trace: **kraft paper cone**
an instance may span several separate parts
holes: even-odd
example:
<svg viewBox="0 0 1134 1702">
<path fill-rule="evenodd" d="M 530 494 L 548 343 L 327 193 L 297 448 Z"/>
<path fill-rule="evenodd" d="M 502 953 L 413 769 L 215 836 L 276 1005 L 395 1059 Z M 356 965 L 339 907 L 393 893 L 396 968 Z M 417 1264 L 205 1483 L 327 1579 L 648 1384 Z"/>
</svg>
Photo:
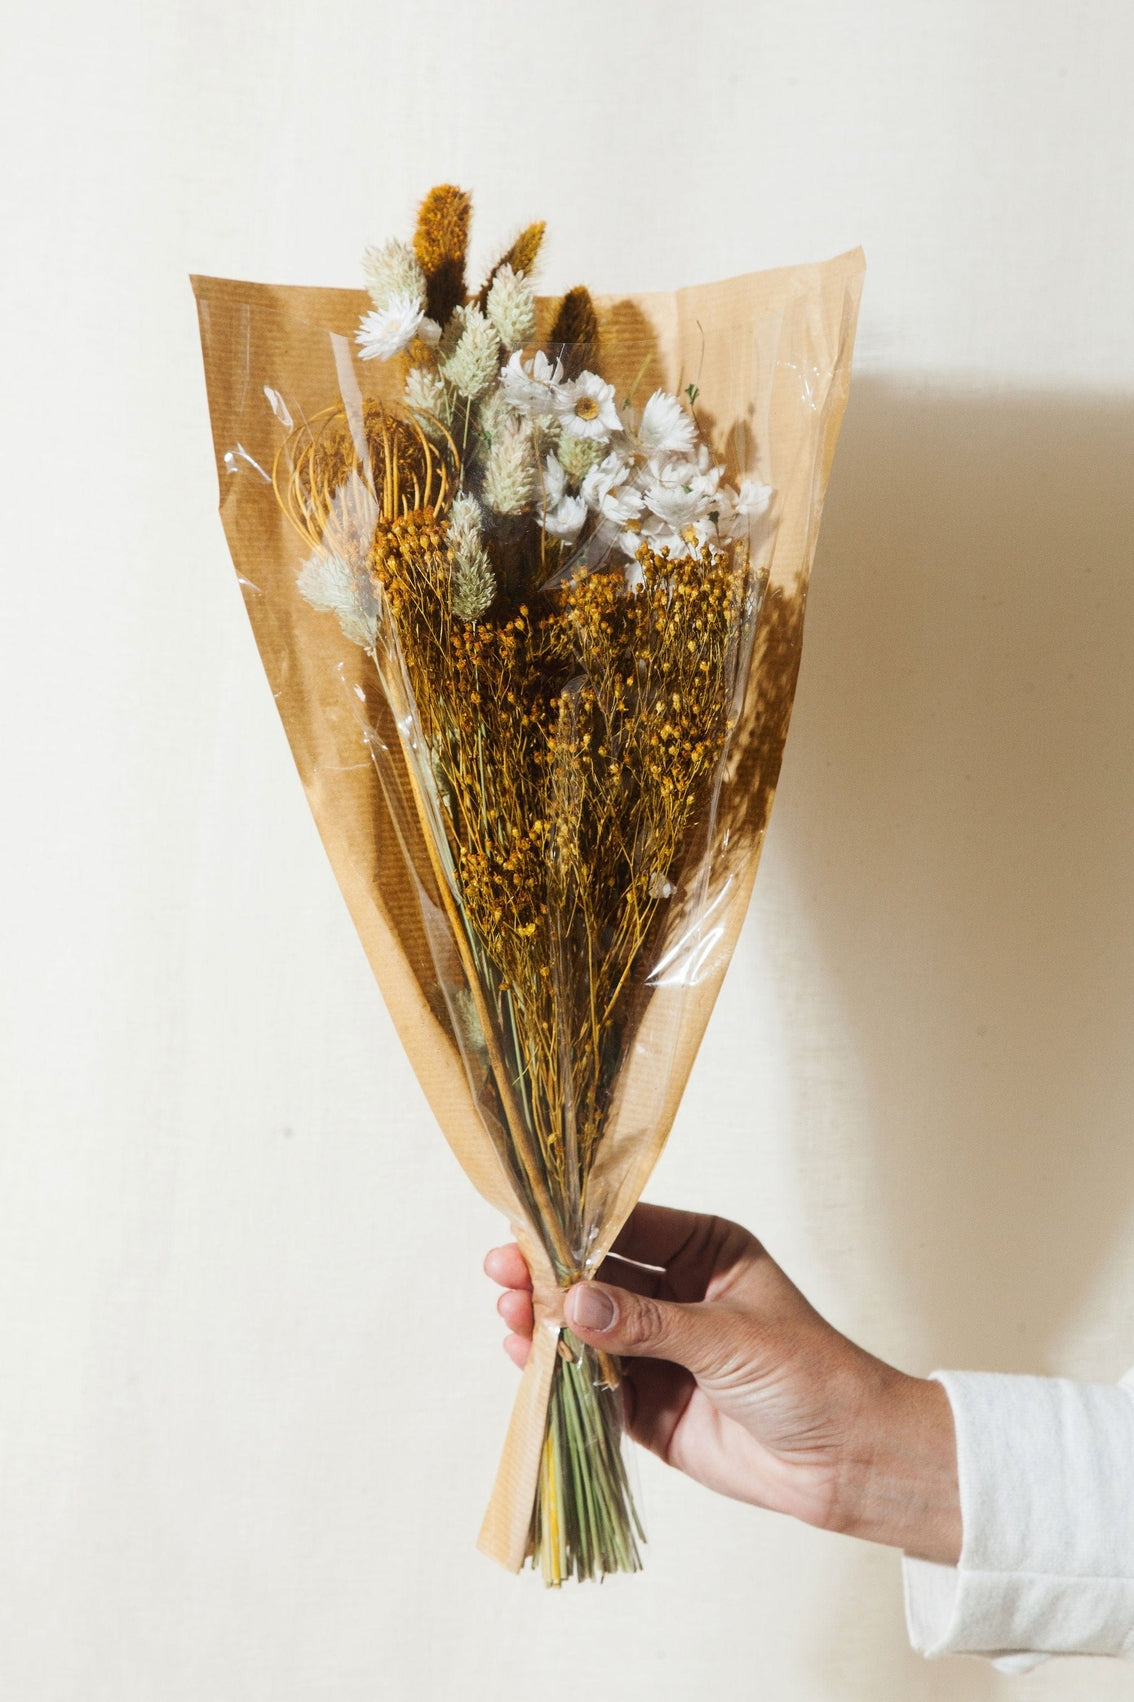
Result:
<svg viewBox="0 0 1134 1702">
<path fill-rule="evenodd" d="M 767 563 L 768 579 L 739 721 L 729 747 L 715 826 L 720 845 L 690 941 L 674 946 L 676 968 L 654 987 L 627 1057 L 591 1184 L 604 1204 L 591 1269 L 609 1249 L 660 1155 L 744 917 L 772 804 L 798 671 L 807 585 L 830 467 L 846 401 L 864 261 L 859 249 L 823 264 L 760 273 L 668 294 L 594 299 L 602 327 L 602 373 L 620 388 L 645 367 L 644 394 L 659 386 L 677 395 L 697 384 L 715 453 L 736 464 L 738 443 L 755 444 L 759 476 L 776 488 L 778 522 Z M 415 832 L 411 808 L 392 810 L 369 751 L 363 725 L 369 722 L 398 765 L 397 735 L 367 656 L 299 595 L 294 582 L 304 552 L 275 500 L 271 470 L 289 419 L 337 404 L 349 375 L 353 332 L 370 303 L 365 293 L 195 278 L 224 527 L 265 669 L 317 826 L 373 971 L 415 1073 L 454 1153 L 476 1189 L 507 1218 L 521 1242 L 541 1296 L 554 1291 L 555 1275 L 481 1116 L 438 983 L 423 915 L 422 887 L 400 837 Z M 482 1551 L 516 1572 L 525 1558 L 558 1334 L 547 1307 L 520 1386 L 480 1541 Z M 389 363 L 370 387 L 394 400 L 397 363 Z M 555 305 L 542 302 L 541 324 Z"/>
</svg>

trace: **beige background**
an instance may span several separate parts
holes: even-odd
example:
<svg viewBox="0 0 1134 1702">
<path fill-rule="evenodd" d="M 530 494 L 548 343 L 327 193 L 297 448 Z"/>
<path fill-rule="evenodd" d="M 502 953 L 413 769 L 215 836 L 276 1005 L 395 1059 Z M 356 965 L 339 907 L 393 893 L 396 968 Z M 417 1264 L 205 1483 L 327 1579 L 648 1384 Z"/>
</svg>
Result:
<svg viewBox="0 0 1134 1702">
<path fill-rule="evenodd" d="M 472 1547 L 514 1387 L 478 1261 L 498 1227 L 456 1170 L 398 1050 L 305 809 L 226 557 L 216 503 L 188 271 L 349 285 L 362 240 L 406 228 L 417 192 L 444 176 L 478 191 L 478 253 L 534 215 L 552 221 L 543 287 L 657 288 L 866 246 L 869 264 L 857 373 L 820 543 L 795 721 L 754 908 L 652 1195 L 743 1218 L 840 1325 L 915 1371 L 940 1363 L 1115 1378 L 1134 1361 L 1134 543 L 1133 137 L 1126 107 L 1134 18 L 1124 4 L 907 3 L 447 5 L 167 2 L 17 7 L 6 34 L 4 234 L 6 544 L 0 679 L 7 773 L 0 1040 L 0 1693 L 27 1702 L 479 1702 L 511 1691 L 565 1699 L 587 1683 L 632 1702 L 705 1694 L 779 1702 L 1110 1698 L 1132 1693 L 1129 1667 L 1073 1660 L 1009 1681 L 975 1662 L 924 1663 L 905 1646 L 896 1557 L 712 1499 L 646 1459 L 639 1472 L 651 1539 L 645 1577 L 554 1597 L 494 1570 Z"/>
</svg>

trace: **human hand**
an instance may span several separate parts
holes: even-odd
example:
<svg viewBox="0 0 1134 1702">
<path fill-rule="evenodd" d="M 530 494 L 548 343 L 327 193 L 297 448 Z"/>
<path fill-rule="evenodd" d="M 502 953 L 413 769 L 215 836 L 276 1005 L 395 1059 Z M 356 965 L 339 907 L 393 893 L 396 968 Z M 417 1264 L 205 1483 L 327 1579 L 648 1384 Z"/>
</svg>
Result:
<svg viewBox="0 0 1134 1702">
<path fill-rule="evenodd" d="M 905 1375 L 858 1347 L 823 1320 L 749 1232 L 730 1221 L 641 1203 L 633 1212 L 594 1282 L 577 1283 L 565 1297 L 566 1322 L 581 1340 L 629 1362 L 624 1366 L 628 1433 L 664 1460 L 717 1492 L 799 1518 L 813 1525 L 900 1547 L 920 1557 L 954 1565 L 960 1554 L 961 1526 L 954 1431 L 948 1398 L 939 1383 Z M 497 1308 L 512 1332 L 503 1346 L 518 1366 L 526 1362 L 534 1325 L 530 1275 L 518 1245 L 490 1251 L 484 1270 L 505 1289 Z"/>
</svg>

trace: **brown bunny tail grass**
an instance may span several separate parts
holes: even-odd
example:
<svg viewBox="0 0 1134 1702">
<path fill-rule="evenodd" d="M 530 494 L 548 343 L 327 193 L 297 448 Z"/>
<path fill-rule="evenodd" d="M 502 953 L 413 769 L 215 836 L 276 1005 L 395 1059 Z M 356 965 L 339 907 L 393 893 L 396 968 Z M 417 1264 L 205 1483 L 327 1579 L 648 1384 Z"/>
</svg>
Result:
<svg viewBox="0 0 1134 1702">
<path fill-rule="evenodd" d="M 502 258 L 501 264 L 509 264 L 515 272 L 524 274 L 530 278 L 540 252 L 546 227 L 545 221 L 539 221 L 527 226 Z"/>
<path fill-rule="evenodd" d="M 431 189 L 421 204 L 414 239 L 414 248 L 427 280 L 427 312 L 440 326 L 445 324 L 455 308 L 465 300 L 465 264 L 473 199 L 470 194 L 452 185 L 439 185 Z"/>
<path fill-rule="evenodd" d="M 593 369 L 598 359 L 599 332 L 597 316 L 591 296 L 585 286 L 576 286 L 567 293 L 560 304 L 549 338 L 549 357 L 562 359 L 564 378 L 574 379 L 585 369 Z"/>
<path fill-rule="evenodd" d="M 530 279 L 540 252 L 546 227 L 546 221 L 538 221 L 526 227 L 491 269 L 477 298 L 477 304 L 483 312 L 492 283 L 504 265 L 509 265 L 515 273 L 524 275 Z"/>
</svg>

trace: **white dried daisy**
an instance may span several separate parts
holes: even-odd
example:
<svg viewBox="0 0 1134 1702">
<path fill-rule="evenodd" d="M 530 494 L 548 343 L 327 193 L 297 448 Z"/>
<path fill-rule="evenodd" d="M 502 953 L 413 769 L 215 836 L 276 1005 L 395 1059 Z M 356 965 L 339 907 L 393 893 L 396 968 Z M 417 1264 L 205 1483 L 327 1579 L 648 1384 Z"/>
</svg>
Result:
<svg viewBox="0 0 1134 1702">
<path fill-rule="evenodd" d="M 731 502 L 731 517 L 751 522 L 761 518 L 767 513 L 774 495 L 774 488 L 757 480 L 743 480 Z"/>
<path fill-rule="evenodd" d="M 722 545 L 741 538 L 751 541 L 760 521 L 768 514 L 775 493 L 773 488 L 757 480 L 745 479 L 738 488 L 723 483 L 716 494 L 709 518 L 715 518 L 717 536 Z"/>
<path fill-rule="evenodd" d="M 587 506 L 582 497 L 568 494 L 566 471 L 553 453 L 546 456 L 541 476 L 540 516 L 543 529 L 551 536 L 570 542 L 575 541 L 587 517 Z"/>
<path fill-rule="evenodd" d="M 628 523 L 638 520 L 644 509 L 644 495 L 633 482 L 627 482 L 613 487 L 600 499 L 598 510 L 605 519 L 620 527 L 625 527 Z"/>
<path fill-rule="evenodd" d="M 508 406 L 517 412 L 529 416 L 558 413 L 562 381 L 562 364 L 557 360 L 553 365 L 542 351 L 538 351 L 526 364 L 517 349 L 500 372 L 500 386 Z"/>
<path fill-rule="evenodd" d="M 495 434 L 487 453 L 483 489 L 484 498 L 490 508 L 501 514 L 512 515 L 522 512 L 530 503 L 534 494 L 535 472 L 530 431 L 518 420 L 508 419 L 501 430 Z"/>
<path fill-rule="evenodd" d="M 614 387 L 593 372 L 585 371 L 561 387 L 556 406 L 564 435 L 585 437 L 601 443 L 607 441 L 612 433 L 622 429 L 615 402 Z"/>
<path fill-rule="evenodd" d="M 636 435 L 638 443 L 646 455 L 679 453 L 686 455 L 692 450 L 695 439 L 695 424 L 676 396 L 659 389 L 653 393 L 643 408 L 642 418 Z"/>
<path fill-rule="evenodd" d="M 597 511 L 608 494 L 617 487 L 622 486 L 632 477 L 634 471 L 630 462 L 615 450 L 611 450 L 586 474 L 582 486 L 582 494 L 588 505 Z M 566 450 L 566 439 L 562 448 Z"/>
<path fill-rule="evenodd" d="M 544 516 L 543 527 L 547 534 L 569 543 L 575 542 L 587 517 L 587 505 L 581 496 L 566 495 Z"/>
<path fill-rule="evenodd" d="M 452 353 L 441 360 L 441 372 L 461 397 L 474 400 L 483 394 L 496 377 L 500 354 L 500 341 L 496 329 L 476 307 L 464 309 L 461 334 Z"/>
<path fill-rule="evenodd" d="M 706 446 L 701 444 L 694 460 L 658 456 L 651 459 L 644 472 L 644 499 L 649 511 L 680 534 L 687 526 L 702 519 L 719 506 L 722 467 L 712 462 Z"/>
<path fill-rule="evenodd" d="M 425 321 L 424 302 L 421 296 L 404 292 L 392 296 L 385 307 L 371 312 L 364 317 L 356 333 L 362 360 L 388 360 L 409 346 Z"/>
<path fill-rule="evenodd" d="M 707 505 L 703 496 L 690 484 L 682 483 L 668 484 L 657 481 L 648 485 L 644 493 L 645 502 L 650 512 L 668 528 L 679 530 L 707 512 Z"/>
<path fill-rule="evenodd" d="M 487 315 L 497 331 L 504 348 L 509 351 L 520 349 L 533 338 L 536 327 L 536 305 L 534 291 L 523 273 L 517 273 L 505 262 L 496 273 L 487 297 L 486 308 Z"/>
<path fill-rule="evenodd" d="M 408 296 L 419 298 L 424 302 L 426 291 L 425 275 L 411 247 L 398 239 L 391 239 L 379 247 L 369 246 L 364 252 L 362 265 L 367 287 L 376 308 L 385 309 L 395 297 Z"/>
<path fill-rule="evenodd" d="M 644 534 L 638 530 L 629 528 L 618 534 L 616 542 L 627 558 L 634 561 L 644 540 Z M 640 583 L 642 576 L 640 572 L 632 575 L 631 584 Z"/>
<path fill-rule="evenodd" d="M 710 516 L 704 516 L 688 523 L 678 534 L 678 543 L 681 553 L 698 554 L 704 546 L 708 545 L 715 550 L 719 550 L 719 540 L 716 526 Z M 677 553 L 676 549 L 671 549 L 671 554 Z"/>
</svg>

